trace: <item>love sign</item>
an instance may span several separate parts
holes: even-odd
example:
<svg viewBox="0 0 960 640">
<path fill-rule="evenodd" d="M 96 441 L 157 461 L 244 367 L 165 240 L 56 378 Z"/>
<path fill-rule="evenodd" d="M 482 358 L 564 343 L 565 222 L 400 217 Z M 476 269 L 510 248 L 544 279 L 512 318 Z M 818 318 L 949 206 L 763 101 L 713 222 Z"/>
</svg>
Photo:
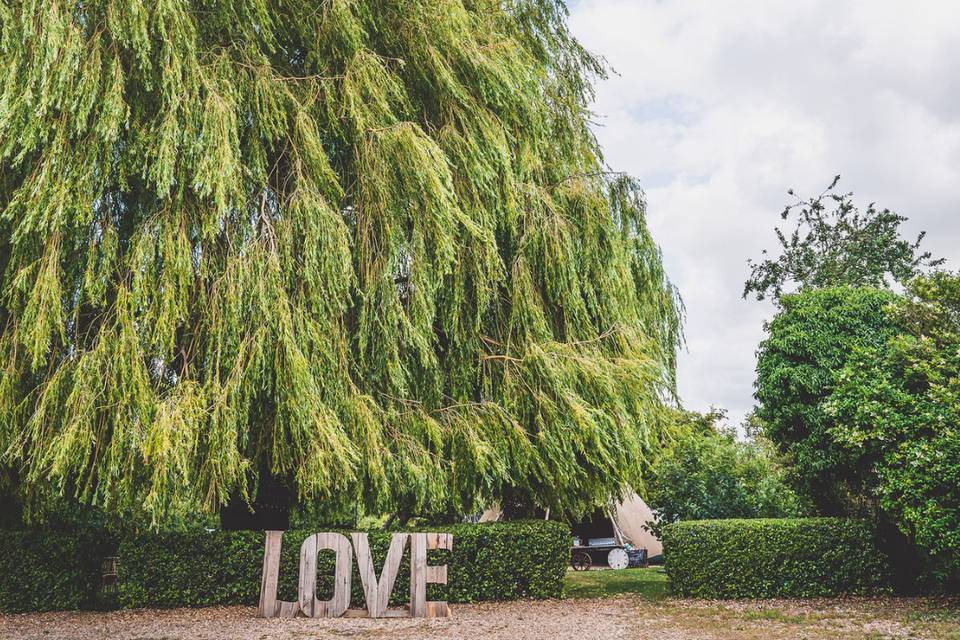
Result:
<svg viewBox="0 0 960 640">
<path fill-rule="evenodd" d="M 301 545 L 298 599 L 294 602 L 280 601 L 276 598 L 283 531 L 267 531 L 266 536 L 259 610 L 260 617 L 296 617 L 300 612 L 310 617 L 338 617 L 346 615 L 353 617 L 449 617 L 449 607 L 445 601 L 426 601 L 426 583 L 447 584 L 447 565 L 427 566 L 427 551 L 431 549 L 452 549 L 453 536 L 447 533 L 394 533 L 381 574 L 377 577 L 366 533 L 351 533 L 352 540 L 340 533 L 318 533 L 307 537 Z M 336 558 L 333 596 L 328 601 L 316 598 L 317 556 L 321 550 L 333 550 Z M 390 608 L 388 604 L 408 539 L 410 544 L 410 598 L 408 607 Z M 367 609 L 349 609 L 353 560 L 355 552 Z"/>
</svg>

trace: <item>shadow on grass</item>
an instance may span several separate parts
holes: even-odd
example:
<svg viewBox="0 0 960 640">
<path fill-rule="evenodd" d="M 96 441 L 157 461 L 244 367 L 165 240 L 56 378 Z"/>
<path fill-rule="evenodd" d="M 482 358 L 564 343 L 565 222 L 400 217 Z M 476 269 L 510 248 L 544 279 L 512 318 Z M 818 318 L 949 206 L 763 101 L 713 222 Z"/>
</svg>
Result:
<svg viewBox="0 0 960 640">
<path fill-rule="evenodd" d="M 648 600 L 661 600 L 669 595 L 668 577 L 659 566 L 640 569 L 573 571 L 568 571 L 565 582 L 565 598 L 601 598 L 627 594 L 633 594 Z"/>
</svg>

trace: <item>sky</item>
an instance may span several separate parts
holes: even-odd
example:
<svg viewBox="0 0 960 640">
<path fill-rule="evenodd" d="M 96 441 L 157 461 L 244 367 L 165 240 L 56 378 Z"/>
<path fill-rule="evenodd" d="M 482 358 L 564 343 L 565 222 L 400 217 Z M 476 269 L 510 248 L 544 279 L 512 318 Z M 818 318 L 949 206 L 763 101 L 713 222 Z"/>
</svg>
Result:
<svg viewBox="0 0 960 640">
<path fill-rule="evenodd" d="M 759 259 L 762 248 L 776 249 L 775 228 L 791 187 L 804 197 L 819 194 L 837 173 L 842 175 L 839 189 L 854 192 L 857 204 L 874 202 L 908 217 L 905 233 L 929 232 L 924 247 L 947 259 L 947 268 L 960 269 L 960 1 L 732 1 L 578 0 L 571 5 L 571 29 L 589 50 L 604 57 L 617 73 L 597 87 L 595 131 L 610 168 L 637 176 L 647 194 L 649 226 L 662 249 L 667 269 L 686 303 L 686 347 L 678 366 L 679 393 L 687 408 L 702 410 L 714 405 L 728 410 L 730 423 L 738 425 L 751 409 L 757 346 L 763 337 L 763 322 L 774 314 L 772 304 L 740 299 L 750 258 Z"/>
</svg>

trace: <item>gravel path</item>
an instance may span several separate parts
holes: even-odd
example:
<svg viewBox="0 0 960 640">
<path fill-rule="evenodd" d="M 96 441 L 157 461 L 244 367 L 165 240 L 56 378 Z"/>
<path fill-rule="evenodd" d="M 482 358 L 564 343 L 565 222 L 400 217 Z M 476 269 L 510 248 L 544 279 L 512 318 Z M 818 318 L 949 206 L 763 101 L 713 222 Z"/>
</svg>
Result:
<svg viewBox="0 0 960 640">
<path fill-rule="evenodd" d="M 559 601 L 485 604 L 453 607 L 453 617 L 446 619 L 325 619 L 263 620 L 255 617 L 255 609 L 244 607 L 160 610 L 131 610 L 105 613 L 77 612 L 0 616 L 0 638 L 76 640 L 108 639 L 113 640 L 221 640 L 254 640 L 336 638 L 418 638 L 439 640 L 469 638 L 509 638 L 519 640 L 548 638 L 552 640 L 583 639 L 584 623 L 591 630 L 590 637 L 623 638 L 633 609 L 632 604 L 621 600 L 593 601 L 588 608 L 573 601 Z"/>
<path fill-rule="evenodd" d="M 324 638 L 459 640 L 463 639 L 556 640 L 628 639 L 658 640 L 764 640 L 780 638 L 834 639 L 887 638 L 960 639 L 960 612 L 955 601 L 886 598 L 871 600 L 765 601 L 744 603 L 683 600 L 645 601 L 632 595 L 617 598 L 455 605 L 452 618 L 427 620 L 312 619 L 266 620 L 255 618 L 255 609 L 246 607 L 98 612 L 65 612 L 41 614 L 0 615 L 0 638 L 31 640 L 302 640 Z"/>
</svg>

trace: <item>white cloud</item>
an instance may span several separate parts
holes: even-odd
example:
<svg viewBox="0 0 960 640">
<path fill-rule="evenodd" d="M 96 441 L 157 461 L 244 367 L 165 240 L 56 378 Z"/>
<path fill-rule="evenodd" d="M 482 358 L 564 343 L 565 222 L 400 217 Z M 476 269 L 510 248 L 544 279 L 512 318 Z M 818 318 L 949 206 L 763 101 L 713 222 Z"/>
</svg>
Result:
<svg viewBox="0 0 960 640">
<path fill-rule="evenodd" d="M 594 108 L 598 115 L 597 134 L 610 166 L 636 175 L 647 189 L 650 225 L 663 248 L 668 267 L 687 304 L 689 352 L 680 359 L 680 392 L 689 407 L 725 406 L 736 422 L 751 408 L 756 349 L 771 306 L 739 298 L 747 271 L 745 260 L 774 245 L 773 229 L 791 186 L 804 195 L 819 192 L 837 172 L 843 174 L 842 189 L 855 191 L 858 202 L 874 201 L 910 217 L 907 232 L 929 231 L 927 248 L 948 259 L 949 268 L 960 269 L 960 76 L 955 69 L 960 52 L 960 3 L 881 1 L 718 2 L 635 0 L 583 0 L 573 5 L 572 28 L 589 49 L 605 57 L 619 74 L 600 84 Z"/>
</svg>

